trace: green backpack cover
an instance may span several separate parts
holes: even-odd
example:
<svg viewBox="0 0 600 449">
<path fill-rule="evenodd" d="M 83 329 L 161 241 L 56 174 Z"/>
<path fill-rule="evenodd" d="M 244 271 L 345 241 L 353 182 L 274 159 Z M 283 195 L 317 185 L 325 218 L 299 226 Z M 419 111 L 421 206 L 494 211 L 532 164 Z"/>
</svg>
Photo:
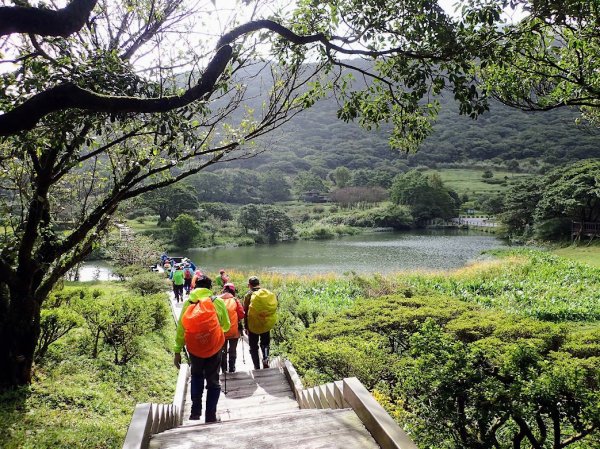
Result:
<svg viewBox="0 0 600 449">
<path fill-rule="evenodd" d="M 275 294 L 264 288 L 260 288 L 252 293 L 248 313 L 248 323 L 249 331 L 255 334 L 261 334 L 271 330 L 274 326 L 277 320 L 276 310 L 278 302 Z"/>
</svg>

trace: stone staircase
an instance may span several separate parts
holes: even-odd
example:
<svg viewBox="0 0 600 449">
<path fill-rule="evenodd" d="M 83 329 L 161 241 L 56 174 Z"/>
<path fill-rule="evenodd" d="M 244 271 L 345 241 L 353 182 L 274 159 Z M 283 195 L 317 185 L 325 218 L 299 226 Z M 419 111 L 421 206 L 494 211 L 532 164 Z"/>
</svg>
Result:
<svg viewBox="0 0 600 449">
<path fill-rule="evenodd" d="M 299 410 L 265 417 L 233 420 L 216 424 L 177 428 L 153 436 L 150 442 L 150 449 L 189 449 L 193 448 L 220 449 L 230 448 L 243 449 L 258 448 L 265 449 L 287 448 L 304 449 L 312 448 L 375 449 L 380 447 L 366 430 L 357 416 L 352 410 Z"/>
<path fill-rule="evenodd" d="M 221 376 L 221 392 L 217 412 L 222 422 L 208 424 L 189 420 L 190 404 L 186 400 L 189 382 L 189 366 L 181 364 L 174 401 L 170 404 L 137 404 L 122 449 L 217 449 L 376 449 L 418 449 L 413 442 L 356 378 L 350 378 L 305 390 L 290 361 L 275 359 L 270 361 L 271 368 L 253 371 L 244 359 L 244 342 L 238 346 L 237 372 Z M 180 304 L 172 303 L 173 316 L 178 316 Z"/>
<path fill-rule="evenodd" d="M 380 447 L 352 409 L 300 409 L 294 393 L 281 367 L 247 372 L 239 372 L 228 376 L 227 395 L 223 391 L 219 402 L 218 414 L 223 422 L 211 424 L 201 424 L 197 421 L 184 420 L 183 426 L 152 435 L 148 447 L 152 449 L 180 449 L 203 448 L 235 449 L 252 448 L 286 448 L 293 447 L 297 449 L 320 448 L 340 448 L 374 449 Z"/>
</svg>

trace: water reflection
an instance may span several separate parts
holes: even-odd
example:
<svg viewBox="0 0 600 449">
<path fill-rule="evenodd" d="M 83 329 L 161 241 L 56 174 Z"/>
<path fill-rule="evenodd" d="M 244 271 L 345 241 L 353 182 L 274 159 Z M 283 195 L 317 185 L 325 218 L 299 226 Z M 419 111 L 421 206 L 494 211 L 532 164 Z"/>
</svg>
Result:
<svg viewBox="0 0 600 449">
<path fill-rule="evenodd" d="M 98 260 L 90 260 L 82 263 L 77 270 L 72 270 L 67 274 L 66 279 L 69 280 L 85 282 L 90 281 L 99 281 L 116 280 L 118 278 L 112 274 L 112 269 L 110 264 L 104 261 Z"/>
<path fill-rule="evenodd" d="M 503 241 L 487 234 L 457 230 L 438 230 L 395 233 L 379 233 L 365 234 L 324 241 L 299 241 L 270 245 L 224 248 L 194 249 L 177 253 L 189 257 L 202 269 L 209 273 L 217 273 L 220 268 L 244 271 L 261 271 L 302 274 L 332 273 L 341 274 L 352 272 L 361 274 L 386 273 L 409 270 L 438 270 L 458 268 L 485 257 L 480 254 L 484 251 L 505 246 Z M 80 269 L 80 280 L 104 280 L 111 279 L 110 266 L 104 262 L 89 261 Z"/>
<path fill-rule="evenodd" d="M 301 274 L 330 273 L 342 274 L 351 271 L 368 274 L 376 272 L 385 273 L 415 269 L 426 270 L 450 269 L 460 267 L 480 258 L 483 251 L 504 246 L 504 242 L 487 234 L 477 234 L 464 231 L 427 231 L 406 233 L 375 233 L 324 241 L 300 241 L 270 245 L 261 245 L 253 247 L 200 249 L 188 251 L 188 255 L 201 267 L 210 272 L 216 272 L 219 268 Z"/>
</svg>

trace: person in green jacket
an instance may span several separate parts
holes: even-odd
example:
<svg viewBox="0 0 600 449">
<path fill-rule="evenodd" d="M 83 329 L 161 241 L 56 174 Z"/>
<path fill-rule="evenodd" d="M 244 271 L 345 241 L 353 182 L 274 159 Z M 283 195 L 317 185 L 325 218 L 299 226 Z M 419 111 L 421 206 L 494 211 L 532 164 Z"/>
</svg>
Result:
<svg viewBox="0 0 600 449">
<path fill-rule="evenodd" d="M 173 290 L 176 301 L 178 303 L 183 300 L 184 278 L 184 273 L 182 265 L 178 264 L 173 272 L 171 277 L 173 285 Z"/>
<path fill-rule="evenodd" d="M 224 269 L 220 269 L 219 274 L 216 278 L 215 282 L 219 290 L 222 290 L 225 284 L 229 283 L 230 279 L 228 275 L 226 274 Z"/>
<path fill-rule="evenodd" d="M 216 411 L 221 389 L 219 379 L 219 373 L 221 362 L 221 350 L 218 350 L 215 354 L 207 358 L 198 357 L 190 352 L 191 372 L 190 393 L 192 405 L 189 420 L 200 420 L 202 409 L 202 398 L 205 379 L 207 392 L 205 422 L 217 422 Z M 181 362 L 181 352 L 185 343 L 185 330 L 182 323 L 182 318 L 190 305 L 208 297 L 213 297 L 211 279 L 203 275 L 196 282 L 196 287 L 190 294 L 188 298 L 183 304 L 177 327 L 174 349 L 174 364 L 179 369 Z M 224 333 L 230 330 L 230 321 L 225 302 L 220 297 L 214 297 L 213 301 L 220 327 Z"/>
</svg>

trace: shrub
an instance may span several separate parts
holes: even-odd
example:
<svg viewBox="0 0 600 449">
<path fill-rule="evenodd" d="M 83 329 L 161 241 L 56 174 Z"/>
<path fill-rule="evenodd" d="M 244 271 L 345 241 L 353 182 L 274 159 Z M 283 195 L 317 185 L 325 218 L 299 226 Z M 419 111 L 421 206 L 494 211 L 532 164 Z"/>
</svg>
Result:
<svg viewBox="0 0 600 449">
<path fill-rule="evenodd" d="M 233 218 L 232 210 L 230 206 L 224 203 L 210 202 L 205 203 L 201 203 L 199 207 L 204 214 L 223 220 L 232 220 Z"/>
<path fill-rule="evenodd" d="M 77 301 L 74 309 L 83 317 L 90 332 L 90 338 L 83 341 L 85 350 L 89 352 L 92 358 L 97 358 L 102 347 L 109 347 L 113 354 L 113 362 L 118 365 L 124 365 L 139 354 L 139 338 L 151 332 L 162 329 L 168 320 L 169 313 L 164 292 L 142 297 L 120 292 L 109 296 L 105 294 L 94 300 L 87 298 Z"/>
<path fill-rule="evenodd" d="M 65 289 L 63 288 L 59 290 L 54 290 L 44 302 L 45 308 L 50 309 L 54 308 L 58 308 L 62 306 L 67 306 L 71 304 L 74 300 L 79 299 L 83 299 L 87 292 L 83 289 L 78 288 L 72 289 L 74 288 Z"/>
<path fill-rule="evenodd" d="M 168 296 L 164 293 L 159 293 L 145 297 L 144 301 L 149 314 L 152 320 L 152 331 L 160 331 L 165 325 L 171 316 L 171 313 L 168 305 Z"/>
<path fill-rule="evenodd" d="M 311 228 L 301 231 L 299 235 L 301 239 L 323 240 L 335 238 L 336 234 L 334 230 L 331 226 L 314 225 Z"/>
<path fill-rule="evenodd" d="M 101 327 L 101 331 L 105 342 L 113 351 L 113 362 L 117 365 L 125 365 L 140 353 L 139 341 L 140 337 L 146 334 L 152 330 L 155 324 L 150 311 L 143 298 L 122 296 L 113 298 L 108 303 Z"/>
<path fill-rule="evenodd" d="M 172 232 L 173 242 L 180 248 L 187 248 L 195 242 L 200 237 L 200 227 L 196 220 L 191 216 L 187 214 L 181 214 L 173 221 Z"/>
<path fill-rule="evenodd" d="M 83 324 L 83 319 L 80 314 L 66 307 L 56 307 L 58 308 L 45 309 L 41 311 L 40 324 L 41 329 L 34 357 L 38 363 L 43 359 L 50 345 L 65 335 L 73 329 Z"/>
<path fill-rule="evenodd" d="M 138 234 L 134 234 L 132 239 L 128 240 L 113 238 L 106 244 L 106 252 L 117 267 L 125 267 L 135 265 L 143 267 L 147 267 L 156 263 L 160 255 L 160 250 L 157 246 L 155 239 Z"/>
<path fill-rule="evenodd" d="M 122 266 L 124 267 L 118 266 L 114 267 L 112 271 L 113 275 L 118 276 L 119 280 L 124 281 L 131 278 L 136 275 L 140 272 L 141 267 L 137 265 Z"/>
<path fill-rule="evenodd" d="M 570 236 L 571 228 L 571 220 L 566 218 L 553 218 L 538 222 L 537 221 L 534 227 L 534 234 L 537 239 L 545 241 L 555 240 L 560 240 Z"/>
<path fill-rule="evenodd" d="M 160 274 L 153 272 L 144 272 L 146 273 L 135 274 L 128 282 L 128 287 L 135 292 L 143 296 L 155 294 L 164 291 L 168 289 L 168 284 L 164 278 Z"/>
<path fill-rule="evenodd" d="M 348 376 L 356 376 L 369 388 L 381 388 L 387 409 L 407 427 L 422 447 L 456 448 L 461 447 L 565 447 L 572 444 L 583 449 L 599 439 L 600 366 L 598 357 L 598 332 L 570 331 L 563 326 L 481 308 L 443 296 L 406 298 L 398 296 L 359 300 L 350 308 L 319 320 L 292 340 L 290 358 L 308 384 L 322 383 Z M 530 435 L 524 440 L 520 434 Z"/>
</svg>

